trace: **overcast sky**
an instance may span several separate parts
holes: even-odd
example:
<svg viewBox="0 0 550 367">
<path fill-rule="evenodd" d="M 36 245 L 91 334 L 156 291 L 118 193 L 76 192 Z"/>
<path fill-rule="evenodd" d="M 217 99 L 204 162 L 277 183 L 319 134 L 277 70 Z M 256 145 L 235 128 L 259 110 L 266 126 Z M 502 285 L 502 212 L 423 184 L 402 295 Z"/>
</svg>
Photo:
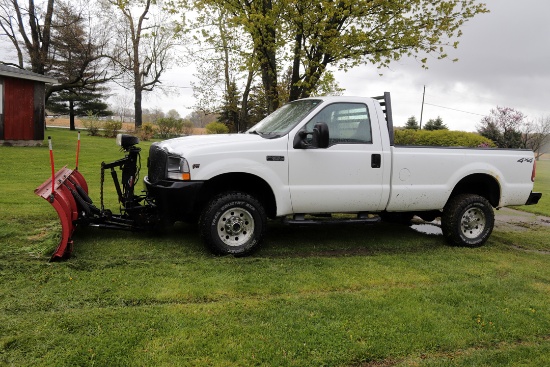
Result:
<svg viewBox="0 0 550 367">
<path fill-rule="evenodd" d="M 463 33 L 458 50 L 449 49 L 449 58 L 443 60 L 429 59 L 429 69 L 425 71 L 415 59 L 409 58 L 392 63 L 389 69 L 379 70 L 371 65 L 357 67 L 347 72 L 336 72 L 337 81 L 345 90 L 344 95 L 367 96 L 379 95 L 385 91 L 391 92 L 395 126 L 403 126 L 409 116 L 414 115 L 420 121 L 423 87 L 426 86 L 423 122 L 441 116 L 451 130 L 475 131 L 481 118 L 497 106 L 511 107 L 521 111 L 531 119 L 550 116 L 550 26 L 550 0 L 484 0 L 491 13 L 478 15 L 463 26 Z M 174 108 L 183 116 L 190 113 L 195 103 L 190 86 L 193 79 L 193 67 L 171 69 L 162 79 L 164 84 L 177 87 L 179 94 L 167 96 L 157 93 L 146 95 L 143 107 L 158 107 L 166 111 Z M 458 62 L 451 61 L 458 57 Z"/>
<path fill-rule="evenodd" d="M 449 58 L 445 60 L 431 60 L 428 70 L 423 70 L 414 59 L 409 59 L 394 63 L 381 77 L 377 77 L 377 70 L 367 66 L 338 76 L 347 94 L 368 95 L 386 90 L 392 93 L 395 125 L 404 125 L 408 117 L 415 115 L 419 121 L 421 111 L 423 86 L 426 85 L 426 92 L 423 121 L 440 116 L 452 130 L 474 131 L 481 118 L 497 106 L 512 107 L 521 111 L 532 119 L 550 115 L 550 20 L 550 0 L 486 0 L 490 13 L 478 15 L 464 26 L 458 49 L 449 51 Z M 451 62 L 456 57 L 459 62 Z"/>
</svg>

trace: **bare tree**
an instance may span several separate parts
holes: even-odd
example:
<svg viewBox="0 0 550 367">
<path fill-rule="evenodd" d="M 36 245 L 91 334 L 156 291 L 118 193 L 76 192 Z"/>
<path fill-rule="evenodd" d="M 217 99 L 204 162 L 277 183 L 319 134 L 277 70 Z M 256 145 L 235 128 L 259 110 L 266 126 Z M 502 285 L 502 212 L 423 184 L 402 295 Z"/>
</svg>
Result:
<svg viewBox="0 0 550 367">
<path fill-rule="evenodd" d="M 166 113 L 166 117 L 176 119 L 176 120 L 181 118 L 181 117 L 177 110 L 173 109 L 171 109 Z"/>
<path fill-rule="evenodd" d="M 132 99 L 133 99 L 131 95 L 126 93 L 118 94 L 113 98 L 115 103 L 112 110 L 120 120 L 123 123 L 129 119 L 133 115 L 131 106 L 132 104 Z"/>
<path fill-rule="evenodd" d="M 46 70 L 47 56 L 51 40 L 51 27 L 54 11 L 54 0 L 47 0 L 44 10 L 36 6 L 34 0 L 28 0 L 27 5 L 20 5 L 19 0 L 2 0 L 0 7 L 0 25 L 14 46 L 18 55 L 18 64 L 6 63 L 23 68 L 23 54 L 22 50 L 25 49 L 30 62 L 32 71 L 39 74 L 44 74 Z"/>
<path fill-rule="evenodd" d="M 95 90 L 97 85 L 105 82 L 115 77 L 107 69 L 105 48 L 110 38 L 108 33 L 109 29 L 92 14 L 90 2 L 44 0 L 37 5 L 34 0 L 28 0 L 28 4 L 24 6 L 20 4 L 18 0 L 0 0 L 0 26 L 12 43 L 17 53 L 18 63 L 3 62 L 23 69 L 26 56 L 33 72 L 40 74 L 48 73 L 57 78 L 59 83 L 55 85 L 47 85 L 45 99 L 48 100 L 52 93 L 64 91 L 73 92 L 78 89 L 87 90 Z M 41 6 L 45 5 L 45 11 Z"/>
<path fill-rule="evenodd" d="M 252 51 L 245 47 L 249 41 L 242 41 L 249 36 L 240 29 L 229 25 L 227 21 L 229 15 L 226 10 L 219 6 L 213 6 L 210 12 L 204 12 L 192 21 L 189 21 L 189 28 L 193 30 L 195 43 L 187 51 L 188 55 L 197 66 L 198 71 L 195 75 L 198 82 L 192 83 L 194 96 L 197 102 L 196 108 L 207 113 L 218 113 L 227 110 L 227 106 L 232 106 L 233 124 L 235 128 L 239 126 L 243 129 L 247 124 L 249 109 L 249 97 L 254 79 L 259 72 L 259 67 L 252 55 Z"/>
<path fill-rule="evenodd" d="M 106 0 L 105 5 L 109 5 L 108 11 L 117 10 L 113 15 L 113 22 L 118 28 L 112 60 L 115 66 L 124 76 L 121 85 L 128 89 L 133 89 L 134 93 L 135 127 L 139 128 L 142 124 L 142 104 L 143 92 L 152 91 L 160 82 L 160 77 L 169 67 L 172 58 L 171 52 L 175 45 L 175 29 L 165 26 L 170 23 L 167 18 L 168 14 L 153 0 Z"/>
<path fill-rule="evenodd" d="M 23 69 L 23 53 L 20 44 L 18 40 L 17 33 L 19 28 L 13 7 L 13 2 L 10 0 L 0 0 L 0 27 L 4 33 L 0 34 L 7 36 L 10 41 L 13 45 L 15 49 L 17 56 L 18 61 L 17 64 L 11 62 L 3 61 L 1 62 L 5 64 L 18 67 Z"/>
<path fill-rule="evenodd" d="M 537 160 L 544 154 L 550 150 L 550 116 L 540 117 L 538 120 L 527 123 L 523 131 L 523 135 L 524 145 L 526 148 L 531 149 L 535 152 L 535 156 Z"/>
</svg>

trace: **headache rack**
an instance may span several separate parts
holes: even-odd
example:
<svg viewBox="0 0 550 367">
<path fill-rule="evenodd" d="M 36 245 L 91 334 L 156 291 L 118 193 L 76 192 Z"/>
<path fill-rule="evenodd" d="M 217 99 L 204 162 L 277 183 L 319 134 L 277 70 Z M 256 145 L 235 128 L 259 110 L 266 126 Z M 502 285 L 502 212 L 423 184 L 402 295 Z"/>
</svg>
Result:
<svg viewBox="0 0 550 367">
<path fill-rule="evenodd" d="M 394 136 L 393 123 L 392 112 L 390 92 L 384 92 L 384 96 L 371 97 L 374 99 L 378 100 L 381 106 L 384 113 L 387 125 L 390 142 L 390 145 L 393 146 L 394 144 Z"/>
</svg>

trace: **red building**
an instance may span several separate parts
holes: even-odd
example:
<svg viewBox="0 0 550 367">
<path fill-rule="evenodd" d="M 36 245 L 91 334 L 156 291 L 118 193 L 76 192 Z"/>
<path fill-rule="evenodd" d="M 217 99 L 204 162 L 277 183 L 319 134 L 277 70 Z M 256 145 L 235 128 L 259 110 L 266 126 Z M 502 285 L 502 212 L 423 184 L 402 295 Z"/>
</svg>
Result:
<svg viewBox="0 0 550 367">
<path fill-rule="evenodd" d="M 0 144 L 5 145 L 37 145 L 41 144 L 44 138 L 45 120 L 45 83 L 57 83 L 56 79 L 43 75 L 34 73 L 29 71 L 0 64 Z"/>
</svg>

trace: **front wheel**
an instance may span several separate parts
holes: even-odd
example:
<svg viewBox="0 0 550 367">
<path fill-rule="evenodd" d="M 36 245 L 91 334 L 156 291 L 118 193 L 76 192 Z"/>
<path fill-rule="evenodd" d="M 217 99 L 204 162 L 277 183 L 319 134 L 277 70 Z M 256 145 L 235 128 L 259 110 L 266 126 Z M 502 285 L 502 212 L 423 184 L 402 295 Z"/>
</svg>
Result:
<svg viewBox="0 0 550 367">
<path fill-rule="evenodd" d="M 478 195 L 470 194 L 462 194 L 455 197 L 450 200 L 445 207 L 442 217 L 442 227 L 443 235 L 450 244 L 456 246 L 477 247 L 482 246 L 488 239 L 494 227 L 494 214 L 492 206 L 485 198 Z"/>
<path fill-rule="evenodd" d="M 199 222 L 200 232 L 201 236 L 210 249 L 215 253 L 224 255 L 231 254 L 238 256 L 244 256 L 249 254 L 258 247 L 264 235 L 267 224 L 267 218 L 263 206 L 257 199 L 250 195 L 238 192 L 230 192 L 219 195 L 210 201 L 202 213 Z"/>
</svg>

